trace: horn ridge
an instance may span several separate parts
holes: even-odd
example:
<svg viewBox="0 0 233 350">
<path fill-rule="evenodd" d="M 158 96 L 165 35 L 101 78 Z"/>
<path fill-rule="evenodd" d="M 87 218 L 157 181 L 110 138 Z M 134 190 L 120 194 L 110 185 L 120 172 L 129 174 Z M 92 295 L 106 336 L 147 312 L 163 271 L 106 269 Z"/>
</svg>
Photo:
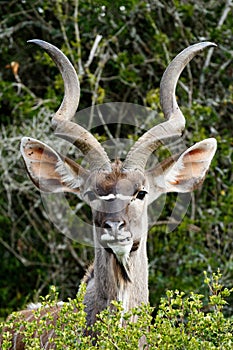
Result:
<svg viewBox="0 0 233 350">
<path fill-rule="evenodd" d="M 44 49 L 56 64 L 62 76 L 64 83 L 64 97 L 62 102 L 59 108 L 53 117 L 52 121 L 53 126 L 55 129 L 60 120 L 70 120 L 75 114 L 79 104 L 80 92 L 80 86 L 78 77 L 76 72 L 73 66 L 69 60 L 60 49 L 53 45 L 45 41 L 38 39 L 33 39 L 28 41 L 29 43 L 33 43 L 39 46 Z"/>
<path fill-rule="evenodd" d="M 130 150 L 123 165 L 124 169 L 129 170 L 138 169 L 142 171 L 144 170 L 148 159 L 151 153 L 155 151 L 161 144 L 160 140 L 164 140 L 173 136 L 177 137 L 181 136 L 185 126 L 185 118 L 177 103 L 175 93 L 178 80 L 183 70 L 193 57 L 206 48 L 212 46 L 218 46 L 211 42 L 201 42 L 196 44 L 195 44 L 188 47 L 181 52 L 174 58 L 165 71 L 161 80 L 160 87 L 160 98 L 162 110 L 167 121 L 153 127 L 139 138 Z"/>
<path fill-rule="evenodd" d="M 87 130 L 81 126 L 71 121 L 71 120 L 75 114 L 79 104 L 80 92 L 80 86 L 78 76 L 72 64 L 62 51 L 55 46 L 45 41 L 38 39 L 34 39 L 27 42 L 37 44 L 45 50 L 56 64 L 62 76 L 64 84 L 64 97 L 60 106 L 52 119 L 52 125 L 55 130 L 55 135 L 64 139 L 74 144 L 83 154 L 90 165 L 90 170 L 103 169 L 101 170 L 111 171 L 111 166 L 110 161 L 108 156 L 104 149 L 94 136 Z"/>
<path fill-rule="evenodd" d="M 213 46 L 216 47 L 217 45 L 211 42 L 201 42 L 190 46 L 186 48 L 182 51 L 174 58 L 165 71 L 162 77 L 160 85 L 160 101 L 163 112 L 166 119 L 175 118 L 180 119 L 180 123 L 182 126 L 185 121 L 184 116 L 180 110 L 176 100 L 175 92 L 178 80 L 183 70 L 187 65 L 198 53 L 202 52 L 205 48 Z"/>
</svg>

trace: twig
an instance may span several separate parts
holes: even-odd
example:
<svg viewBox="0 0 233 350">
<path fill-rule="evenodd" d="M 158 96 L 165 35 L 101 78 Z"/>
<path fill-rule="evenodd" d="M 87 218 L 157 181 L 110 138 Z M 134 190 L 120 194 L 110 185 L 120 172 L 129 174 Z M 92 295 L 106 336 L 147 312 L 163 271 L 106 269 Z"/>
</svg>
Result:
<svg viewBox="0 0 233 350">
<path fill-rule="evenodd" d="M 72 245 L 70 241 L 70 240 L 67 239 L 65 240 L 70 253 L 71 253 L 72 256 L 79 265 L 83 268 L 87 267 L 86 266 L 86 263 L 82 260 L 80 259 Z"/>
<path fill-rule="evenodd" d="M 149 231 L 152 227 L 156 226 L 169 225 L 179 225 L 180 223 L 180 221 L 172 220 L 159 220 L 161 221 L 157 221 L 150 224 L 149 229 Z M 202 230 L 199 227 L 193 224 L 189 224 L 188 226 L 188 230 L 189 229 L 196 232 L 200 232 Z"/>
<path fill-rule="evenodd" d="M 88 68 L 91 64 L 94 58 L 95 54 L 95 53 L 102 38 L 102 37 L 103 36 L 98 34 L 96 37 L 92 47 L 87 61 L 85 65 L 85 68 Z"/>
<path fill-rule="evenodd" d="M 30 266 L 42 266 L 46 267 L 50 266 L 50 264 L 38 262 L 30 261 L 16 252 L 11 246 L 0 237 L 0 244 L 1 244 L 10 252 L 25 266 L 27 267 Z"/>
<path fill-rule="evenodd" d="M 212 54 L 213 56 L 214 49 L 212 46 L 208 51 L 201 75 L 200 76 L 200 89 L 201 95 L 203 92 L 203 87 L 205 83 L 205 72 L 209 65 L 211 60 Z M 232 0 L 227 0 L 221 16 L 218 23 L 217 28 L 218 29 L 220 29 L 224 23 L 228 15 L 228 14 L 233 6 L 233 4 Z"/>
<path fill-rule="evenodd" d="M 112 140 L 116 145 L 116 140 L 114 138 L 105 122 L 101 111 L 98 105 L 97 104 L 98 115 L 103 126 L 106 133 L 110 140 Z"/>
<path fill-rule="evenodd" d="M 79 10 L 78 12 L 79 5 L 79 0 L 75 0 L 74 7 L 74 25 L 76 40 L 77 44 L 78 62 L 78 73 L 81 77 L 84 73 L 84 72 L 81 55 L 81 41 L 79 28 L 78 21 Z"/>
<path fill-rule="evenodd" d="M 96 76 L 94 88 L 92 94 L 92 100 L 91 113 L 88 126 L 88 130 L 90 130 L 93 122 L 94 112 L 94 106 L 96 105 L 96 101 L 98 96 L 97 92 L 99 87 L 99 82 L 100 84 L 101 77 L 104 67 L 106 63 L 109 58 L 109 54 L 107 52 L 102 54 L 102 59 L 99 61 L 98 66 L 94 74 L 95 78 Z M 104 51 L 105 44 L 104 47 L 102 48 Z M 101 58 L 101 55 L 100 56 Z"/>
<path fill-rule="evenodd" d="M 57 16 L 59 21 L 64 40 L 70 56 L 73 63 L 75 66 L 75 60 L 73 54 L 73 52 L 71 48 L 69 40 L 67 36 L 66 29 L 64 22 L 62 18 L 63 17 L 62 8 L 60 1 L 57 0 L 56 3 L 57 10 L 58 16 Z"/>
</svg>

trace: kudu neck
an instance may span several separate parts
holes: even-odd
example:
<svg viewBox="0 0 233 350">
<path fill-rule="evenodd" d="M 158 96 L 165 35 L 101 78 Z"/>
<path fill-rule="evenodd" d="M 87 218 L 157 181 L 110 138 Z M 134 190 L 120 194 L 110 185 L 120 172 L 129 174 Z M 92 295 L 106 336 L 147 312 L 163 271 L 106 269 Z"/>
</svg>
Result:
<svg viewBox="0 0 233 350">
<path fill-rule="evenodd" d="M 125 271 L 112 251 L 101 247 L 96 247 L 95 250 L 94 276 L 96 293 L 96 297 L 101 305 L 106 304 L 105 307 L 109 306 L 112 300 L 117 300 L 122 302 L 125 311 L 127 311 L 133 307 L 148 302 L 148 264 L 146 248 L 146 237 L 142 237 L 139 242 L 135 243 L 129 255 L 127 276 L 125 275 Z"/>
</svg>

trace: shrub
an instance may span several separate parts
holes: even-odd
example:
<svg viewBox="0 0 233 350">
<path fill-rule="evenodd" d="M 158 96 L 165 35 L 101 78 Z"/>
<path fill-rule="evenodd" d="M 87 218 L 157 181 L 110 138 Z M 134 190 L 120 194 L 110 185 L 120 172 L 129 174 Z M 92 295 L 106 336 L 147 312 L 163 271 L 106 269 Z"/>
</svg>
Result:
<svg viewBox="0 0 233 350">
<path fill-rule="evenodd" d="M 65 52 L 78 71 L 81 87 L 80 110 L 99 103 L 125 101 L 151 108 L 163 118 L 159 103 L 159 83 L 165 68 L 174 56 L 188 45 L 203 40 L 215 41 L 219 48 L 196 57 L 182 74 L 177 89 L 177 99 L 187 120 L 187 127 L 184 138 L 188 146 L 207 137 L 217 137 L 218 149 L 203 187 L 193 195 L 188 214 L 176 231 L 167 233 L 165 227 L 169 223 L 174 196 L 167 196 L 166 207 L 158 221 L 152 215 L 148 245 L 150 268 L 150 303 L 157 307 L 165 290 L 180 288 L 187 294 L 191 291 L 203 293 L 202 270 L 215 271 L 219 266 L 223 272 L 223 281 L 226 286 L 231 285 L 233 277 L 233 265 L 232 242 L 233 235 L 232 138 L 233 93 L 232 76 L 232 34 L 233 20 L 231 2 L 195 0 L 167 1 L 148 1 L 134 0 L 124 1 L 43 0 L 19 1 L 13 0 L 0 8 L 1 59 L 0 106 L 1 127 L 0 136 L 0 241 L 1 268 L 0 273 L 0 317 L 4 317 L 12 311 L 22 308 L 28 300 L 37 301 L 38 295 L 46 295 L 50 284 L 58 286 L 62 298 L 74 297 L 80 280 L 93 255 L 92 249 L 71 241 L 50 224 L 39 194 L 27 178 L 19 152 L 19 143 L 22 136 L 29 135 L 55 146 L 50 123 L 51 117 L 61 101 L 63 93 L 62 79 L 51 59 L 40 49 L 25 43 L 29 39 L 40 38 L 55 44 Z M 135 140 L 141 131 L 123 126 L 119 135 L 118 128 L 113 136 Z M 14 76 L 11 69 L 5 69 L 13 60 L 19 63 L 19 77 Z M 103 142 L 108 136 L 99 130 L 94 130 Z M 154 120 L 148 120 L 141 129 L 154 126 Z M 90 216 L 85 207 L 82 214 L 87 223 Z M 90 50 L 102 35 L 93 55 Z M 228 306 L 228 314 L 233 314 L 232 301 Z"/>
<path fill-rule="evenodd" d="M 174 291 L 168 290 L 165 297 L 161 299 L 158 311 L 154 319 L 152 318 L 153 308 L 147 304 L 133 309 L 129 312 L 122 314 L 123 309 L 121 303 L 113 301 L 114 311 L 107 309 L 101 313 L 92 329 L 98 335 L 95 346 L 92 338 L 82 333 L 85 326 L 85 314 L 83 300 L 85 292 L 85 285 L 81 284 L 79 291 L 75 299 L 70 300 L 63 305 L 55 326 L 48 322 L 52 316 L 48 312 L 45 317 L 41 317 L 41 308 L 34 311 L 35 320 L 31 322 L 22 322 L 16 312 L 11 320 L 1 325 L 10 328 L 14 325 L 25 327 L 21 331 L 25 339 L 26 349 L 40 349 L 40 335 L 44 332 L 54 330 L 54 336 L 52 340 L 56 345 L 56 350 L 73 349 L 136 349 L 141 338 L 146 338 L 149 349 L 183 349 L 188 350 L 211 349 L 233 349 L 233 337 L 232 333 L 233 319 L 224 316 L 224 307 L 227 303 L 226 299 L 231 293 L 233 289 L 224 288 L 220 281 L 221 275 L 219 271 L 208 277 L 206 271 L 204 282 L 208 286 L 209 294 L 207 298 L 200 294 L 196 294 L 192 292 L 188 295 L 181 291 Z M 55 306 L 58 301 L 58 294 L 53 286 L 50 295 L 42 298 L 42 309 Z M 6 331 L 3 335 L 4 340 L 2 350 L 10 349 L 11 334 Z M 132 316 L 138 318 L 136 323 L 130 320 Z M 122 317 L 125 323 L 125 327 L 121 326 Z"/>
</svg>

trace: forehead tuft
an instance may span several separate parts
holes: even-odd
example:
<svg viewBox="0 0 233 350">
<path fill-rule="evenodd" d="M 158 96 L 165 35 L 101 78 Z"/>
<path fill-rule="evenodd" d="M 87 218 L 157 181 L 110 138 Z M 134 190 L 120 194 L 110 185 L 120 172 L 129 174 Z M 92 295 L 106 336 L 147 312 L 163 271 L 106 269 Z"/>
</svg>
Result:
<svg viewBox="0 0 233 350">
<path fill-rule="evenodd" d="M 132 195 L 138 190 L 145 186 L 145 181 L 146 183 L 145 177 L 141 172 L 137 171 L 131 171 L 123 172 L 113 168 L 112 172 L 108 173 L 102 172 L 96 173 L 95 176 L 91 176 L 91 186 L 96 193 L 101 196 L 105 196 L 111 194 L 115 194 Z"/>
</svg>

